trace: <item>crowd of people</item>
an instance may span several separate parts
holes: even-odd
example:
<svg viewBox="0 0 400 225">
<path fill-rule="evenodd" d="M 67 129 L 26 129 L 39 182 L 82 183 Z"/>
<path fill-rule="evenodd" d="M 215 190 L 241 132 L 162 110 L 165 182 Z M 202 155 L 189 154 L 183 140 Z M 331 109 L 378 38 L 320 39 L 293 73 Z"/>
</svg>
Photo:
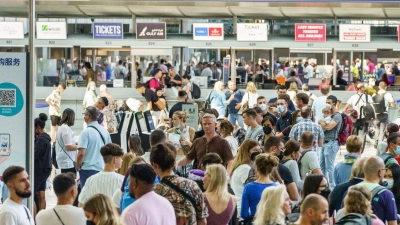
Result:
<svg viewBox="0 0 400 225">
<path fill-rule="evenodd" d="M 71 128 L 75 122 L 75 111 L 69 108 L 61 110 L 61 95 L 66 88 L 61 83 L 46 99 L 50 107 L 51 130 L 49 135 L 44 129 L 48 118 L 43 112 L 35 120 L 35 147 L 34 152 L 35 168 L 31 179 L 23 167 L 11 166 L 2 173 L 2 180 L 9 190 L 10 194 L 0 207 L 0 224 L 34 225 L 51 224 L 139 225 L 234 224 L 279 225 L 286 224 L 317 225 L 328 224 L 397 224 L 400 204 L 400 141 L 399 126 L 389 121 L 387 114 L 389 107 L 394 107 L 394 99 L 386 90 L 387 84 L 381 81 L 377 87 L 360 83 L 356 84 L 355 91 L 342 110 L 340 101 L 330 93 L 330 85 L 321 85 L 320 94 L 311 94 L 306 81 L 297 88 L 298 81 L 294 79 L 295 86 L 277 85 L 276 96 L 259 96 L 256 83 L 249 81 L 245 90 L 239 90 L 234 81 L 229 81 L 227 91 L 223 82 L 217 81 L 205 100 L 206 104 L 199 114 L 199 127 L 187 126 L 188 113 L 183 111 L 182 106 L 186 104 L 196 104 L 192 97 L 193 87 L 187 74 L 182 77 L 176 103 L 169 110 L 162 90 L 165 84 L 160 80 L 173 69 L 161 66 L 153 71 L 154 78 L 146 83 L 137 82 L 136 90 L 145 97 L 146 105 L 135 99 L 128 99 L 126 103 L 127 109 L 137 112 L 149 110 L 159 123 L 164 124 L 150 133 L 150 149 L 143 149 L 140 136 L 135 134 L 128 137 L 128 150 L 125 154 L 120 145 L 112 143 L 110 135 L 116 129 L 114 125 L 115 101 L 104 85 L 97 95 L 94 80 L 88 80 L 87 90 L 83 104 L 85 129 L 80 133 L 77 143 Z M 46 209 L 45 191 L 47 180 L 52 170 L 52 164 L 62 170 L 52 181 L 54 193 L 57 197 L 57 205 L 51 209 Z M 362 157 L 365 140 L 377 148 L 377 156 Z M 35 207 L 33 215 L 22 203 L 33 194 Z M 341 146 L 345 146 L 347 152 L 343 160 L 335 165 L 335 159 Z M 375 103 L 375 118 L 369 118 L 366 113 L 368 106 Z M 34 180 L 33 192 L 30 186 L 30 179 Z M 170 82 L 178 84 L 178 77 Z"/>
</svg>

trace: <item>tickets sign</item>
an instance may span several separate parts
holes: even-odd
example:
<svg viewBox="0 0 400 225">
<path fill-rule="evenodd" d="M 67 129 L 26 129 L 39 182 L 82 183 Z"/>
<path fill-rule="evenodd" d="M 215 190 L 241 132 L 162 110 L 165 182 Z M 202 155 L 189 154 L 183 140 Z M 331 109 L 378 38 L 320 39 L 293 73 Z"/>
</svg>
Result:
<svg viewBox="0 0 400 225">
<path fill-rule="evenodd" d="M 339 29 L 340 42 L 370 42 L 370 25 L 356 24 L 340 24 Z"/>
<path fill-rule="evenodd" d="M 326 40 L 326 24 L 310 24 L 296 23 L 295 26 L 295 41 L 299 41 L 299 42 L 303 41 L 312 42 L 325 42 Z"/>
<path fill-rule="evenodd" d="M 237 26 L 237 40 L 240 41 L 267 41 L 268 39 L 268 28 L 267 24 L 257 23 L 238 23 Z"/>
<path fill-rule="evenodd" d="M 123 27 L 122 23 L 97 23 L 97 22 L 93 24 L 93 38 L 96 39 L 123 39 Z"/>
<path fill-rule="evenodd" d="M 224 40 L 224 27 L 223 23 L 194 23 L 193 26 L 193 40 Z"/>
</svg>

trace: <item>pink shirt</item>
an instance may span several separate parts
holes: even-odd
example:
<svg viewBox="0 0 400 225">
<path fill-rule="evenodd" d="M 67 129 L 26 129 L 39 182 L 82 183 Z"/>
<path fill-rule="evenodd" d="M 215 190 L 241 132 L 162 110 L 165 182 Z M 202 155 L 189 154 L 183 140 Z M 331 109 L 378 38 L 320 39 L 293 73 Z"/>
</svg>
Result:
<svg viewBox="0 0 400 225">
<path fill-rule="evenodd" d="M 158 89 L 156 88 L 160 87 L 160 83 L 156 78 L 152 78 L 149 82 L 149 88 L 152 89 Z"/>
<path fill-rule="evenodd" d="M 371 61 L 369 64 L 368 62 L 369 74 L 374 74 L 375 66 Z"/>
<path fill-rule="evenodd" d="M 165 198 L 159 195 L 153 191 L 152 191 L 142 196 L 124 210 L 120 218 L 128 225 L 167 225 L 176 224 L 176 219 L 174 209 L 171 203 Z"/>
</svg>

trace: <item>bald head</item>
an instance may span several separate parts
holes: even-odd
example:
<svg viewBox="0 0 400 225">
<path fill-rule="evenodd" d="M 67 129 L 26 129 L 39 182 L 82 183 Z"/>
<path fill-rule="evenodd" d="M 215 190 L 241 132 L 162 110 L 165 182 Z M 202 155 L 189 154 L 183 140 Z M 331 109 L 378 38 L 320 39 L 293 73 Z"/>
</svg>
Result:
<svg viewBox="0 0 400 225">
<path fill-rule="evenodd" d="M 385 168 L 385 165 L 383 159 L 378 156 L 373 156 L 367 159 L 366 159 L 363 165 L 363 168 L 366 180 L 367 179 L 374 179 L 379 178 L 382 171 L 381 170 Z"/>
<path fill-rule="evenodd" d="M 308 146 L 313 145 L 314 138 L 314 134 L 308 131 L 302 133 L 300 139 L 302 147 L 303 146 Z"/>
<path fill-rule="evenodd" d="M 355 177 L 360 178 L 364 178 L 364 170 L 363 168 L 365 161 L 369 158 L 365 157 L 361 157 L 363 158 L 359 158 L 353 163 L 352 167 L 350 180 L 351 179 L 353 179 Z"/>
<path fill-rule="evenodd" d="M 311 107 L 310 107 L 307 105 L 301 108 L 301 114 L 302 118 L 307 119 L 307 118 L 311 118 Z"/>
<path fill-rule="evenodd" d="M 309 194 L 302 202 L 300 211 L 302 215 L 307 215 L 308 208 L 309 209 L 313 209 L 311 210 L 318 211 L 324 204 L 328 205 L 328 203 L 326 199 L 321 195 L 315 194 Z"/>
<path fill-rule="evenodd" d="M 323 85 L 321 88 L 321 92 L 324 96 L 325 95 L 329 94 L 330 88 L 331 87 L 327 85 Z"/>
</svg>

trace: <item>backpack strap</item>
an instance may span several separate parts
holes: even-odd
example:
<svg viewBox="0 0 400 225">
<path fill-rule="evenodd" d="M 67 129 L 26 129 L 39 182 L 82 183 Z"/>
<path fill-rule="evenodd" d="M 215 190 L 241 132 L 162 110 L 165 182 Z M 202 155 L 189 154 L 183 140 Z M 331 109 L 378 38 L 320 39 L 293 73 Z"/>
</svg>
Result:
<svg viewBox="0 0 400 225">
<path fill-rule="evenodd" d="M 196 204 L 194 198 L 188 194 L 176 185 L 171 182 L 170 180 L 163 178 L 160 182 L 168 186 L 172 189 L 180 194 L 186 199 L 190 201 L 196 212 Z"/>
<path fill-rule="evenodd" d="M 360 95 L 359 98 L 356 103 L 355 106 L 357 106 L 362 97 L 362 95 Z"/>
<path fill-rule="evenodd" d="M 384 187 L 379 185 L 380 186 L 375 187 L 371 192 L 372 200 L 370 201 L 374 201 L 374 198 L 378 196 L 377 195 L 386 190 L 388 189 Z"/>
<path fill-rule="evenodd" d="M 289 161 L 291 159 L 284 158 L 286 159 L 283 159 L 279 162 L 282 164 L 283 164 Z"/>
</svg>

